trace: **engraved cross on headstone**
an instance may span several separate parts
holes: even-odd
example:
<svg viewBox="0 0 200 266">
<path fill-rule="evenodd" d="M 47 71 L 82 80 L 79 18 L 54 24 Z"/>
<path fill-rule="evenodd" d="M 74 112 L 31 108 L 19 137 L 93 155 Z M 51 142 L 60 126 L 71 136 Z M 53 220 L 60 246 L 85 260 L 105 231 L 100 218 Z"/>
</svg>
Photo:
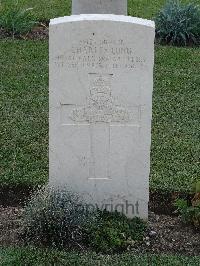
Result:
<svg viewBox="0 0 200 266">
<path fill-rule="evenodd" d="M 75 122 L 88 122 L 90 129 L 90 160 L 89 179 L 111 179 L 110 170 L 110 122 L 125 122 L 129 121 L 129 113 L 126 109 L 122 107 L 117 103 L 112 95 L 111 84 L 112 74 L 105 74 L 89 73 L 90 82 L 89 95 L 86 106 L 75 108 L 71 111 L 70 115 L 70 119 Z"/>
</svg>

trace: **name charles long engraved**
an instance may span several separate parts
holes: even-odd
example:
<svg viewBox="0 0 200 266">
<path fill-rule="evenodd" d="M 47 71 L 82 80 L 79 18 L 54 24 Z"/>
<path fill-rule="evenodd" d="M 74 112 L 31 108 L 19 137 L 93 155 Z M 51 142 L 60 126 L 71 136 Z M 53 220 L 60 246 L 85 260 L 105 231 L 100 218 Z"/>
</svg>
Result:
<svg viewBox="0 0 200 266">
<path fill-rule="evenodd" d="M 146 59 L 140 56 L 136 56 L 132 47 L 125 43 L 124 40 L 115 40 L 105 39 L 98 42 L 91 39 L 84 40 L 80 40 L 77 44 L 72 45 L 66 53 L 58 55 L 55 59 L 56 64 L 60 67 L 65 67 L 69 69 L 78 68 L 80 67 L 83 68 L 87 67 L 92 68 L 100 67 L 105 69 L 108 68 L 118 69 L 119 68 L 130 69 L 134 69 L 138 67 L 144 68 L 146 63 Z"/>
</svg>

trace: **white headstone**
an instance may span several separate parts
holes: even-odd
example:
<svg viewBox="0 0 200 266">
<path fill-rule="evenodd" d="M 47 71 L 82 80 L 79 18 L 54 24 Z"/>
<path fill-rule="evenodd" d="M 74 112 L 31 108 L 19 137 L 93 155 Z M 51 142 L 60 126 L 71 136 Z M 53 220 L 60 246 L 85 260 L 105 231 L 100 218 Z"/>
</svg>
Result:
<svg viewBox="0 0 200 266">
<path fill-rule="evenodd" d="M 138 216 L 144 218 L 148 217 L 150 157 L 153 79 L 154 49 L 154 22 L 131 17 L 111 15 L 82 15 L 53 19 L 50 24 L 50 185 L 66 185 L 78 192 L 88 196 L 88 202 L 100 208 L 122 211 L 129 217 Z"/>
<path fill-rule="evenodd" d="M 123 15 L 127 15 L 127 0 L 81 0 L 72 0 L 72 14 L 76 15 L 79 14 L 110 14 Z"/>
</svg>

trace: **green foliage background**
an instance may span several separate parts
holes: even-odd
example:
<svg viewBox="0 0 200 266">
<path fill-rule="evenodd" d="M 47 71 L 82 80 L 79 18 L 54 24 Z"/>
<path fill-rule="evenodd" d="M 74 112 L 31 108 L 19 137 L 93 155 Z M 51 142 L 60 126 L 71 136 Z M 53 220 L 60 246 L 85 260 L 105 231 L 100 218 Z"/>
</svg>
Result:
<svg viewBox="0 0 200 266">
<path fill-rule="evenodd" d="M 35 12 L 34 12 L 36 20 L 47 20 L 60 16 L 70 15 L 71 13 L 71 0 L 18 0 L 19 4 L 23 7 L 26 8 L 30 8 L 30 7 L 34 8 Z M 151 19 L 154 17 L 159 10 L 166 2 L 166 0 L 128 0 L 128 14 L 131 16 L 136 16 Z M 194 3 L 200 4 L 200 0 L 192 0 L 193 4 Z M 186 3 L 191 2 L 190 0 L 181 0 L 182 3 Z M 0 2 L 7 1 L 14 1 L 12 0 L 1 0 Z"/>
</svg>

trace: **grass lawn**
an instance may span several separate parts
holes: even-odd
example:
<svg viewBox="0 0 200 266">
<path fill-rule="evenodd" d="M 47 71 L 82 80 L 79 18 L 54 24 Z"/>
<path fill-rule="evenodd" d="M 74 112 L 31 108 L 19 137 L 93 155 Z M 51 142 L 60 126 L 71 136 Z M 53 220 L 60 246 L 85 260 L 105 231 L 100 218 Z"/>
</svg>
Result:
<svg viewBox="0 0 200 266">
<path fill-rule="evenodd" d="M 9 266 L 13 265 L 17 266 L 26 265 L 36 266 L 41 265 L 60 265 L 79 266 L 83 265 L 87 266 L 91 266 L 95 265 L 102 266 L 110 265 L 115 266 L 128 266 L 141 265 L 145 266 L 147 265 L 151 266 L 160 265 L 187 266 L 185 265 L 195 266 L 200 265 L 200 257 L 169 256 L 148 255 L 144 255 L 138 256 L 132 254 L 110 255 L 98 255 L 94 253 L 88 253 L 80 254 L 72 252 L 68 253 L 55 251 L 41 250 L 35 250 L 32 248 L 9 248 L 5 249 L 0 249 L 0 265 L 5 266 Z"/>
<path fill-rule="evenodd" d="M 0 109 L 1 114 L 0 119 L 1 128 L 0 133 L 0 145 L 1 149 L 0 156 L 0 184 L 30 184 L 34 185 L 46 181 L 48 173 L 48 43 L 44 42 L 2 41 L 0 44 Z"/>
<path fill-rule="evenodd" d="M 33 185 L 46 183 L 48 175 L 48 41 L 19 41 L 5 40 L 0 42 L 0 110 L 1 114 L 0 119 L 1 128 L 0 133 L 0 185 L 12 184 Z M 200 95 L 199 91 L 200 83 L 199 71 L 200 67 L 200 48 L 179 48 L 158 46 L 156 50 L 156 57 L 154 85 L 152 143 L 151 188 L 154 189 L 186 191 L 194 180 L 199 178 L 199 159 L 200 149 L 199 132 L 200 110 Z"/>
<path fill-rule="evenodd" d="M 34 17 L 38 20 L 49 20 L 50 18 L 54 18 L 60 16 L 70 15 L 71 11 L 71 0 L 18 0 L 21 6 L 26 7 L 26 8 L 33 7 L 34 8 L 33 13 Z M 162 6 L 165 4 L 166 0 L 128 0 L 128 11 L 129 15 L 152 19 Z M 199 4 L 200 4 L 200 0 L 181 0 L 182 3 L 193 2 Z M 9 0 L 2 0 L 2 2 L 7 1 Z"/>
</svg>

